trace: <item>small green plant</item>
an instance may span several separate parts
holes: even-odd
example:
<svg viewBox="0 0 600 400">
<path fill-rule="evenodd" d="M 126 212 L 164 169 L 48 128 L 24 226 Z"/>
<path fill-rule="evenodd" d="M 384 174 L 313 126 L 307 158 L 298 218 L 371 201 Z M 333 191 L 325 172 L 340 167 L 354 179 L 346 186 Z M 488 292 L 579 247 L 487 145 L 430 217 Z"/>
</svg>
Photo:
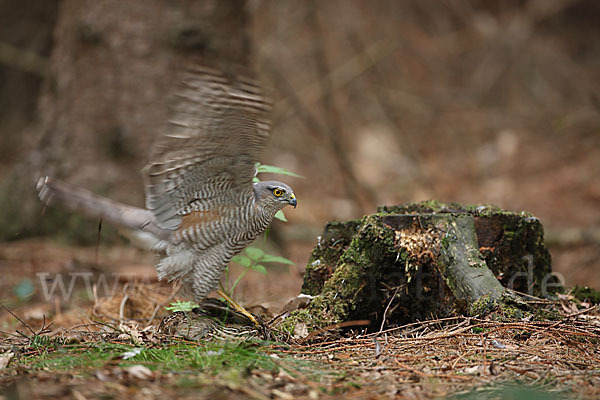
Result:
<svg viewBox="0 0 600 400">
<path fill-rule="evenodd" d="M 232 258 L 232 261 L 244 267 L 243 271 L 236 279 L 229 289 L 227 293 L 232 294 L 242 278 L 251 270 L 256 271 L 263 274 L 267 274 L 267 270 L 264 264 L 269 263 L 280 263 L 289 265 L 293 265 L 293 262 L 286 258 L 265 253 L 262 249 L 255 247 L 247 247 L 243 253 L 238 254 Z"/>
<path fill-rule="evenodd" d="M 274 217 L 277 219 L 282 221 L 283 222 L 287 222 L 287 219 L 284 214 L 282 210 L 278 210 Z"/>
<path fill-rule="evenodd" d="M 301 178 L 304 176 L 299 175 L 280 167 L 258 163 L 256 163 L 256 168 L 257 174 L 264 173 L 270 173 L 291 176 Z M 254 179 L 255 183 L 260 181 L 255 175 Z"/>
<path fill-rule="evenodd" d="M 177 311 L 185 312 L 189 312 L 196 308 L 200 306 L 196 303 L 189 301 L 177 301 L 172 303 L 171 302 L 170 306 L 165 307 L 166 310 L 173 312 L 179 312 Z"/>
</svg>

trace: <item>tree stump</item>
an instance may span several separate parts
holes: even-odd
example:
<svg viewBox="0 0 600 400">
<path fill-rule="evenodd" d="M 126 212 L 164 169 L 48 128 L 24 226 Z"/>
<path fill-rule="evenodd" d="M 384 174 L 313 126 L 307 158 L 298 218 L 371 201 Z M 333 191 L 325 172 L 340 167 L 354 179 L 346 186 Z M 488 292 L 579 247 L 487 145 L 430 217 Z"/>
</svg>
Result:
<svg viewBox="0 0 600 400">
<path fill-rule="evenodd" d="M 392 207 L 381 207 L 377 213 L 357 220 L 328 223 L 307 265 L 302 292 L 315 297 L 306 308 L 292 312 L 281 325 L 291 333 L 299 323 L 313 329 L 352 320 L 371 320 L 371 326 L 379 328 L 384 320 L 388 324 L 400 324 L 433 317 L 444 317 L 458 312 L 478 316 L 498 306 L 516 302 L 515 297 L 506 288 L 535 295 L 546 295 L 560 289 L 559 281 L 551 273 L 551 259 L 543 240 L 543 228 L 538 219 L 526 212 L 514 213 L 491 206 L 467 206 L 434 202 L 424 202 Z"/>
</svg>

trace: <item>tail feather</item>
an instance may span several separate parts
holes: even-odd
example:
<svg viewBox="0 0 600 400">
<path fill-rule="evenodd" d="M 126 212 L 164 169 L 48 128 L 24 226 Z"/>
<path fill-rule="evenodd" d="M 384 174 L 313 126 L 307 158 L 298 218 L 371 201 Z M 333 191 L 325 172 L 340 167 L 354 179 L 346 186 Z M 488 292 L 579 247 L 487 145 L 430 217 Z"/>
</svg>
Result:
<svg viewBox="0 0 600 400">
<path fill-rule="evenodd" d="M 95 194 L 91 192 L 48 177 L 43 177 L 38 180 L 36 188 L 40 199 L 46 204 L 61 204 L 70 210 L 83 213 L 94 218 L 101 218 L 122 227 L 151 233 L 161 239 L 167 239 L 170 234 L 170 232 L 160 228 L 155 224 L 153 214 L 148 210 L 126 205 Z"/>
</svg>

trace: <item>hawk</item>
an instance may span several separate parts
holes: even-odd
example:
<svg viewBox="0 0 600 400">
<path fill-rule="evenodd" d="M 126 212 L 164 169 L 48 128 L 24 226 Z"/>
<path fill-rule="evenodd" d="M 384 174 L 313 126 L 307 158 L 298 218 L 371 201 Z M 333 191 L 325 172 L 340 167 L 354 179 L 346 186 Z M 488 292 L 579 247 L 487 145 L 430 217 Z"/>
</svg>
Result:
<svg viewBox="0 0 600 400">
<path fill-rule="evenodd" d="M 270 104 L 255 81 L 244 76 L 236 76 L 214 68 L 197 65 L 186 69 L 174 93 L 170 118 L 155 143 L 143 173 L 146 198 L 146 209 L 125 205 L 48 177 L 41 177 L 37 184 L 38 195 L 44 203 L 61 203 L 67 208 L 109 221 L 128 230 L 131 235 L 147 247 L 164 254 L 156 266 L 159 279 L 180 279 L 191 291 L 195 300 L 200 302 L 217 286 L 222 273 L 233 256 L 242 250 L 268 227 L 276 213 L 289 204 L 296 208 L 297 201 L 293 190 L 284 183 L 276 181 L 252 182 L 256 172 L 256 164 L 270 134 L 270 124 L 267 115 L 270 110 Z"/>
</svg>

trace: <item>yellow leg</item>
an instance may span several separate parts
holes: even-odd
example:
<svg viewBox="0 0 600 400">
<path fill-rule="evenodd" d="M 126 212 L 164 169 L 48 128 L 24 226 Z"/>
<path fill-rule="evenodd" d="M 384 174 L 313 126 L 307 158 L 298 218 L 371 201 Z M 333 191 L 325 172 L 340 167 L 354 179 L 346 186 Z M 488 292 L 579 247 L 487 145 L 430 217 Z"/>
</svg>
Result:
<svg viewBox="0 0 600 400">
<path fill-rule="evenodd" d="M 259 327 L 260 325 L 253 315 L 232 299 L 222 290 L 218 288 L 217 292 L 226 302 L 232 306 L 235 310 L 244 315 L 255 324 L 255 326 Z"/>
</svg>

